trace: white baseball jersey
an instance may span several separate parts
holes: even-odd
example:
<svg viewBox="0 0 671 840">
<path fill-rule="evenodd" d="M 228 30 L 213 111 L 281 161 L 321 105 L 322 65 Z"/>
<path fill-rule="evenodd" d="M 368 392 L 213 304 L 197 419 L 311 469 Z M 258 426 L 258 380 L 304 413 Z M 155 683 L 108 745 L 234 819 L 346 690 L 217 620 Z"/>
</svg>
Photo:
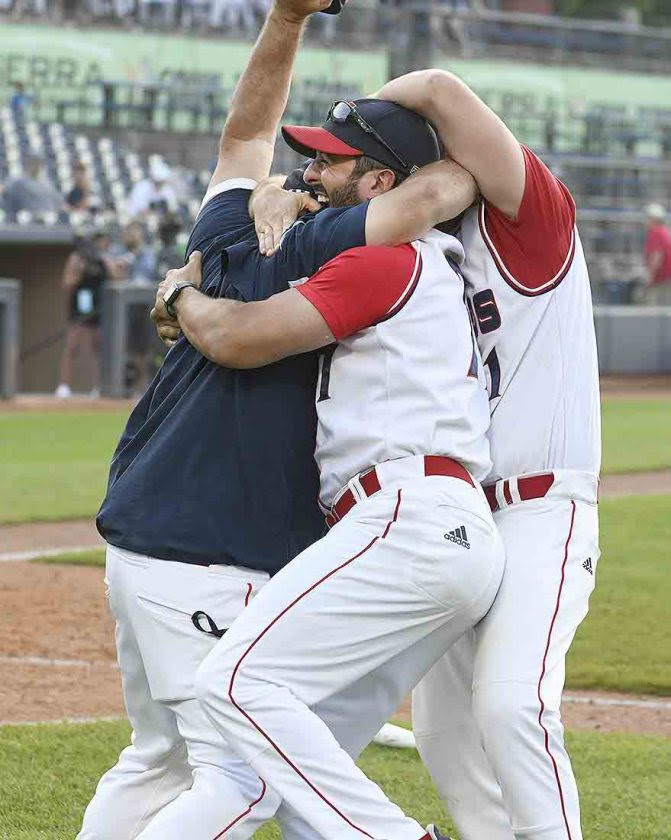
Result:
<svg viewBox="0 0 671 840">
<path fill-rule="evenodd" d="M 469 307 L 486 373 L 492 419 L 489 433 L 493 468 L 488 480 L 552 469 L 571 469 L 599 473 L 600 464 L 600 417 L 597 357 L 589 278 L 580 240 L 575 224 L 575 205 L 568 190 L 531 151 L 523 147 L 526 164 L 526 187 L 519 213 L 514 222 L 485 201 L 467 213 L 462 224 L 462 239 L 466 256 L 462 269 L 466 281 Z"/>
<path fill-rule="evenodd" d="M 316 458 L 320 470 L 322 503 L 329 508 L 337 492 L 355 475 L 378 463 L 419 454 L 445 455 L 460 461 L 480 481 L 489 473 L 491 464 L 486 434 L 489 422 L 487 393 L 464 299 L 464 282 L 455 267 L 463 258 L 463 249 L 455 238 L 432 230 L 425 240 L 396 248 L 374 247 L 351 249 L 326 265 L 298 289 L 319 311 L 338 341 L 323 353 L 317 391 L 318 424 Z"/>
</svg>

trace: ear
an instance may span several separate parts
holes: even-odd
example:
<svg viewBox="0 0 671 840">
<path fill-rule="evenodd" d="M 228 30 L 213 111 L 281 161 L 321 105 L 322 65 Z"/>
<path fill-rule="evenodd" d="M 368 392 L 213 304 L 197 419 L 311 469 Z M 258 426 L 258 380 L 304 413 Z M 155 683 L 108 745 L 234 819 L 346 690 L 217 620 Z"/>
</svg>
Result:
<svg viewBox="0 0 671 840">
<path fill-rule="evenodd" d="M 376 177 L 371 188 L 372 196 L 382 195 L 394 188 L 396 181 L 396 174 L 390 169 L 383 169 L 370 173 Z"/>
</svg>

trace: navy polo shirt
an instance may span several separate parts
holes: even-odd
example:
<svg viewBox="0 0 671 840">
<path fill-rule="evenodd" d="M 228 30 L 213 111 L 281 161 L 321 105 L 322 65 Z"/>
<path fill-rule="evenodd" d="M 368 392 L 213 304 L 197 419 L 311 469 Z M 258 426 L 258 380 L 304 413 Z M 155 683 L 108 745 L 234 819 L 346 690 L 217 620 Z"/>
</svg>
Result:
<svg viewBox="0 0 671 840">
<path fill-rule="evenodd" d="M 275 573 L 293 557 L 324 534 L 323 517 L 318 508 L 318 477 L 314 457 L 316 428 L 315 403 L 317 353 L 288 358 L 270 366 L 251 370 L 229 370 L 206 359 L 182 337 L 167 355 L 161 369 L 130 416 L 111 463 L 107 492 L 97 518 L 98 530 L 109 544 L 152 557 L 198 564 L 231 564 Z M 281 249 L 271 258 L 262 257 L 247 209 L 251 183 L 232 181 L 220 186 L 221 192 L 209 200 L 197 219 L 187 247 L 187 256 L 195 249 L 203 251 L 203 290 L 207 295 L 244 301 L 261 300 L 287 289 L 289 284 L 312 275 L 318 268 L 344 250 L 364 245 L 367 203 L 352 208 L 330 209 L 301 219 L 285 235 Z"/>
</svg>

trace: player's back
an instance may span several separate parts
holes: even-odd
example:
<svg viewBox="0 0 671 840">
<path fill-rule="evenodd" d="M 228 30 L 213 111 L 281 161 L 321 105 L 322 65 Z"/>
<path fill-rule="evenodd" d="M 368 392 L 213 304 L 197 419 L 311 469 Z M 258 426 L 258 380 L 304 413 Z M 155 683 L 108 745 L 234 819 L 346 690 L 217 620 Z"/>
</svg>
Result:
<svg viewBox="0 0 671 840">
<path fill-rule="evenodd" d="M 485 203 L 467 212 L 461 229 L 466 258 L 462 269 L 467 282 L 469 307 L 486 372 L 492 420 L 489 432 L 493 464 L 490 480 L 554 469 L 569 469 L 598 474 L 600 467 L 600 416 L 597 357 L 589 277 L 575 221 L 575 206 L 569 192 L 528 149 L 524 149 L 527 173 L 525 196 L 515 222 Z"/>
</svg>

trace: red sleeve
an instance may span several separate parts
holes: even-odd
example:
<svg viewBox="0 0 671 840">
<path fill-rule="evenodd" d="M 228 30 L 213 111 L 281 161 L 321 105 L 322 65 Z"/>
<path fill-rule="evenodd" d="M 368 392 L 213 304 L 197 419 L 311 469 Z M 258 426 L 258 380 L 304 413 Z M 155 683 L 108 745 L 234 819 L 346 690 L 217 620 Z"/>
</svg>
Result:
<svg viewBox="0 0 671 840">
<path fill-rule="evenodd" d="M 575 204 L 569 191 L 563 183 L 557 179 L 533 152 L 522 145 L 526 169 L 526 185 L 521 205 L 516 219 L 512 220 L 488 202 L 483 202 L 480 211 L 480 227 L 483 238 L 502 276 L 517 291 L 526 295 L 539 295 L 559 285 L 570 267 L 575 247 Z"/>
<path fill-rule="evenodd" d="M 344 252 L 324 266 L 303 285 L 296 287 L 315 307 L 327 323 L 335 338 L 339 340 L 390 317 L 400 310 L 413 293 L 421 272 L 421 258 L 419 252 L 411 244 L 395 247 L 359 247 Z"/>
</svg>

